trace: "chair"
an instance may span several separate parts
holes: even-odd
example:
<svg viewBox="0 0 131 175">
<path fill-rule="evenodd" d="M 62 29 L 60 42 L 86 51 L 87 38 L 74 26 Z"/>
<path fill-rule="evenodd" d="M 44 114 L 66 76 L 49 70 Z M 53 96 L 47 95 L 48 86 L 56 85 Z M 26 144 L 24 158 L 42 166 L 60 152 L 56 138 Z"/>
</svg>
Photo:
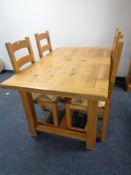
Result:
<svg viewBox="0 0 131 175">
<path fill-rule="evenodd" d="M 52 47 L 49 33 L 50 32 L 46 31 L 43 33 L 39 33 L 41 34 L 36 33 L 35 36 L 37 46 L 40 59 L 41 58 L 43 58 L 45 56 L 47 56 L 43 54 L 46 52 L 48 52 L 48 54 L 47 55 L 51 53 L 52 51 Z M 52 99 L 56 98 L 56 96 L 52 95 L 48 95 L 48 97 Z M 66 100 L 64 98 L 60 97 L 58 97 L 58 99 L 64 102 Z M 46 44 L 41 43 L 44 41 L 46 41 Z M 41 105 L 43 104 L 42 102 Z M 62 107 L 63 109 L 63 104 Z"/>
<path fill-rule="evenodd" d="M 35 61 L 34 56 L 31 45 L 30 40 L 27 36 L 24 40 L 22 40 L 12 43 L 7 43 L 5 44 L 10 58 L 15 74 L 16 73 L 20 72 L 20 68 L 25 64 L 30 62 L 32 65 Z M 28 52 L 28 55 L 24 56 L 25 57 L 20 58 L 17 60 L 15 53 L 16 52 L 20 50 L 21 49 L 23 49 L 26 48 Z"/>
<path fill-rule="evenodd" d="M 38 50 L 38 51 L 40 58 L 42 58 L 44 53 L 47 51 L 50 53 L 52 52 L 52 48 L 50 39 L 49 32 L 47 31 L 45 32 L 40 34 L 36 33 L 35 36 L 37 46 Z M 43 40 L 44 41 L 48 42 L 46 44 L 42 44 Z"/>
<path fill-rule="evenodd" d="M 24 40 L 22 40 L 12 43 L 7 43 L 5 44 L 11 61 L 13 68 L 15 73 L 19 73 L 21 70 L 22 72 L 21 68 L 24 65 L 28 63 L 32 63 L 31 64 L 35 63 L 35 61 L 33 51 L 31 45 L 30 40 L 27 36 Z M 57 97 L 54 97 L 53 99 L 48 96 L 41 94 L 36 93 L 32 93 L 32 96 L 34 103 L 39 103 L 41 105 L 42 103 L 42 108 L 44 104 L 44 106 L 48 106 L 52 109 L 53 117 L 53 122 L 56 128 L 58 126 L 58 122 L 57 107 L 57 101 L 58 101 Z M 21 50 L 22 49 L 27 49 L 28 52 L 29 53 L 24 56 L 17 59 L 16 54 L 16 52 Z M 49 124 L 46 121 L 44 122 L 47 124 Z"/>
<path fill-rule="evenodd" d="M 115 78 L 116 75 L 119 62 L 122 51 L 123 45 L 123 37 L 120 31 L 119 31 L 115 37 L 116 37 L 114 40 L 111 57 L 110 77 L 109 82 L 109 86 L 108 97 L 106 101 L 99 101 L 98 104 L 98 114 L 102 114 L 102 122 L 101 133 L 100 137 L 102 141 L 104 141 L 106 137 L 106 131 L 108 119 L 109 113 L 110 104 L 112 92 L 113 86 L 114 86 Z M 77 98 L 71 98 L 73 99 L 68 99 L 66 103 L 66 125 L 68 129 L 75 130 L 83 132 L 86 132 L 87 128 L 87 124 L 86 122 L 85 128 L 73 127 L 72 124 L 72 112 L 73 110 L 82 111 L 87 111 L 87 108 L 88 104 L 87 99 Z"/>
<path fill-rule="evenodd" d="M 101 140 L 104 141 L 106 137 L 106 131 L 108 120 L 109 115 L 109 111 L 111 99 L 112 92 L 115 81 L 115 79 L 117 72 L 118 67 L 121 55 L 124 43 L 123 39 L 123 35 L 120 35 L 119 40 L 117 40 L 114 56 L 111 60 L 112 64 L 110 76 L 109 88 L 108 97 L 105 103 L 105 105 L 103 113 L 102 129 L 101 136 Z"/>
<path fill-rule="evenodd" d="M 131 60 L 130 60 L 128 73 L 126 77 L 126 85 L 127 91 L 131 92 Z"/>
</svg>

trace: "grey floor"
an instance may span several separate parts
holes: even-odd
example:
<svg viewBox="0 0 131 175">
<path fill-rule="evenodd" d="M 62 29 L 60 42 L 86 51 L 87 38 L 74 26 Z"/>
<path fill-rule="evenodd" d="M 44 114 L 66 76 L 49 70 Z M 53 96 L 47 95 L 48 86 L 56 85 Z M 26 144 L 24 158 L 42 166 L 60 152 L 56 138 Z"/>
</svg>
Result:
<svg viewBox="0 0 131 175">
<path fill-rule="evenodd" d="M 87 151 L 84 142 L 58 136 L 42 133 L 36 138 L 31 137 L 29 134 L 21 102 L 18 93 L 14 91 L 4 90 L 6 89 L 0 89 L 0 175 L 130 175 L 131 173 L 131 94 L 126 92 L 120 87 L 115 87 L 113 91 L 109 123 L 107 131 L 107 140 L 103 143 L 97 142 L 95 151 Z M 0 82 L 12 75 L 8 73 L 0 74 Z M 38 115 L 43 115 L 41 111 L 38 108 L 37 111 Z"/>
</svg>

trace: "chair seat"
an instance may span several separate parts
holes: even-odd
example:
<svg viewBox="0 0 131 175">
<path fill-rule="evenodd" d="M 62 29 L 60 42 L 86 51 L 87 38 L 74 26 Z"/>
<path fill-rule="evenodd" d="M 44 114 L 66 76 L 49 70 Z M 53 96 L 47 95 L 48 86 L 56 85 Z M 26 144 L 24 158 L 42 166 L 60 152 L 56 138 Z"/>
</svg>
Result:
<svg viewBox="0 0 131 175">
<path fill-rule="evenodd" d="M 34 101 L 35 100 L 41 96 L 41 94 L 37 93 L 32 93 L 32 97 Z"/>
<path fill-rule="evenodd" d="M 57 97 L 53 95 L 48 95 L 36 93 L 32 93 L 33 100 L 39 100 L 49 102 L 55 101 Z"/>
<path fill-rule="evenodd" d="M 74 105 L 84 106 L 88 106 L 88 100 L 80 98 L 74 98 L 71 100 L 71 104 Z M 105 105 L 105 101 L 99 101 L 98 103 L 98 107 L 104 107 Z"/>
</svg>

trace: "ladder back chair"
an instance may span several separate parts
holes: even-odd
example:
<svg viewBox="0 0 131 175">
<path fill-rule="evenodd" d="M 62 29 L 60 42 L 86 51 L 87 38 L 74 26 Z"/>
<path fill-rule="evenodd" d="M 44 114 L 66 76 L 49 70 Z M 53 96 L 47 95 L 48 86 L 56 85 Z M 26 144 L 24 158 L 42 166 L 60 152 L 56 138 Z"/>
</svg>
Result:
<svg viewBox="0 0 131 175">
<path fill-rule="evenodd" d="M 109 113 L 110 104 L 112 91 L 115 80 L 116 75 L 118 66 L 120 59 L 122 51 L 123 45 L 123 37 L 121 33 L 122 32 L 117 32 L 120 34 L 117 34 L 115 41 L 113 45 L 112 51 L 113 49 L 113 54 L 111 54 L 111 64 L 110 71 L 109 86 L 108 97 L 106 101 L 98 101 L 98 114 L 102 114 L 102 124 L 100 136 L 101 140 L 103 140 L 104 141 L 106 137 L 106 131 L 108 119 Z M 87 111 L 87 108 L 88 104 L 87 99 L 77 98 L 73 98 L 71 99 L 67 99 L 66 106 L 66 125 L 68 129 L 81 131 L 82 132 L 86 132 L 87 130 L 87 120 L 85 127 L 83 128 L 73 127 L 72 124 L 72 116 L 73 110 L 82 111 Z M 115 44 L 115 48 L 114 46 Z"/>
<path fill-rule="evenodd" d="M 27 36 L 24 40 L 22 40 L 15 42 L 11 44 L 12 43 L 7 43 L 5 44 L 10 58 L 15 74 L 16 73 L 20 72 L 20 68 L 25 64 L 31 62 L 33 64 L 35 61 L 34 56 L 31 45 L 30 40 Z M 15 52 L 20 50 L 21 49 L 25 49 L 23 48 L 27 48 L 28 52 L 28 54 L 24 56 L 17 60 L 16 55 L 15 57 Z"/>
<path fill-rule="evenodd" d="M 109 113 L 110 104 L 111 100 L 112 92 L 115 81 L 116 76 L 118 68 L 118 67 L 120 60 L 121 55 L 124 43 L 122 34 L 118 41 L 116 45 L 114 56 L 115 57 L 111 59 L 112 64 L 110 72 L 110 79 L 109 86 L 108 97 L 105 103 L 105 105 L 103 113 L 102 127 L 101 134 L 101 140 L 103 140 L 104 141 L 106 137 L 106 130 L 108 121 Z"/>
<path fill-rule="evenodd" d="M 131 92 L 131 59 L 129 65 L 128 73 L 126 77 L 126 85 L 127 91 Z"/>
<path fill-rule="evenodd" d="M 32 63 L 31 64 L 35 63 L 34 55 L 33 52 L 32 47 L 30 41 L 30 40 L 27 36 L 25 39 L 12 43 L 6 43 L 5 45 L 6 47 L 15 73 L 19 73 L 21 70 L 22 72 L 21 68 L 22 66 L 28 63 Z M 49 96 L 42 94 L 36 93 L 32 93 L 33 102 L 36 103 L 40 104 L 40 105 L 42 108 L 46 106 L 51 108 L 51 111 L 49 113 L 51 114 L 52 111 L 53 123 L 56 128 L 58 126 L 58 122 L 57 105 L 57 101 L 58 101 L 57 97 L 54 97 L 50 98 Z M 28 52 L 29 53 L 24 56 L 23 56 L 18 59 L 17 60 L 16 53 L 18 51 L 22 49 L 27 49 Z M 47 120 L 44 119 L 44 123 L 48 124 Z"/>
<path fill-rule="evenodd" d="M 47 50 L 50 54 L 52 52 L 52 48 L 51 43 L 50 36 L 48 31 L 46 31 L 46 32 L 38 34 L 37 32 L 35 35 L 35 37 L 38 50 L 39 56 L 41 58 L 45 55 L 43 55 Z M 42 44 L 42 41 L 47 41 L 47 43 L 46 44 Z"/>
<path fill-rule="evenodd" d="M 48 51 L 48 54 L 47 55 L 51 53 L 52 51 L 52 47 L 49 33 L 50 32 L 46 31 L 44 33 L 40 33 L 40 34 L 37 33 L 35 34 L 35 38 L 38 50 L 39 56 L 41 58 L 43 58 L 45 56 L 47 56 L 43 54 L 47 51 Z M 56 98 L 56 97 L 57 96 L 52 95 L 48 95 L 48 97 L 52 99 Z M 64 100 L 63 101 L 65 100 L 61 97 L 59 97 L 56 99 L 60 100 Z M 39 100 L 39 103 L 41 103 L 41 106 L 45 107 L 42 105 L 44 105 L 42 101 Z M 46 44 L 43 44 L 42 41 L 46 41 Z M 63 109 L 63 105 L 61 105 L 60 104 L 60 109 L 61 107 L 62 106 Z"/>
</svg>

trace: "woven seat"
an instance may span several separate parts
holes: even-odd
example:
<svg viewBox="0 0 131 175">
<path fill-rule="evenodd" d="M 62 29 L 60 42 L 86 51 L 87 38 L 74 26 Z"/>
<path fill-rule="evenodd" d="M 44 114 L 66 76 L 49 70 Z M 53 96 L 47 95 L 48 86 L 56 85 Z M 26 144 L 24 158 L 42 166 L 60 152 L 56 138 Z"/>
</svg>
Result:
<svg viewBox="0 0 131 175">
<path fill-rule="evenodd" d="M 45 101 L 49 102 L 54 101 L 57 99 L 57 96 L 52 95 L 48 95 L 37 93 L 32 93 L 32 97 L 34 101 L 35 99 L 37 101 L 38 100 Z"/>
<path fill-rule="evenodd" d="M 46 95 L 42 94 L 44 95 L 39 94 L 35 94 L 36 96 L 36 100 L 49 102 L 56 101 L 57 97 L 57 96 Z"/>
<path fill-rule="evenodd" d="M 88 106 L 88 101 L 86 99 L 78 98 L 73 98 L 71 101 L 72 106 L 73 105 L 77 105 Z M 98 107 L 104 107 L 105 105 L 105 101 L 99 101 L 98 103 Z"/>
<path fill-rule="evenodd" d="M 42 95 L 38 93 L 32 93 L 32 96 L 33 100 L 37 100 L 37 98 L 38 98 Z"/>
</svg>

